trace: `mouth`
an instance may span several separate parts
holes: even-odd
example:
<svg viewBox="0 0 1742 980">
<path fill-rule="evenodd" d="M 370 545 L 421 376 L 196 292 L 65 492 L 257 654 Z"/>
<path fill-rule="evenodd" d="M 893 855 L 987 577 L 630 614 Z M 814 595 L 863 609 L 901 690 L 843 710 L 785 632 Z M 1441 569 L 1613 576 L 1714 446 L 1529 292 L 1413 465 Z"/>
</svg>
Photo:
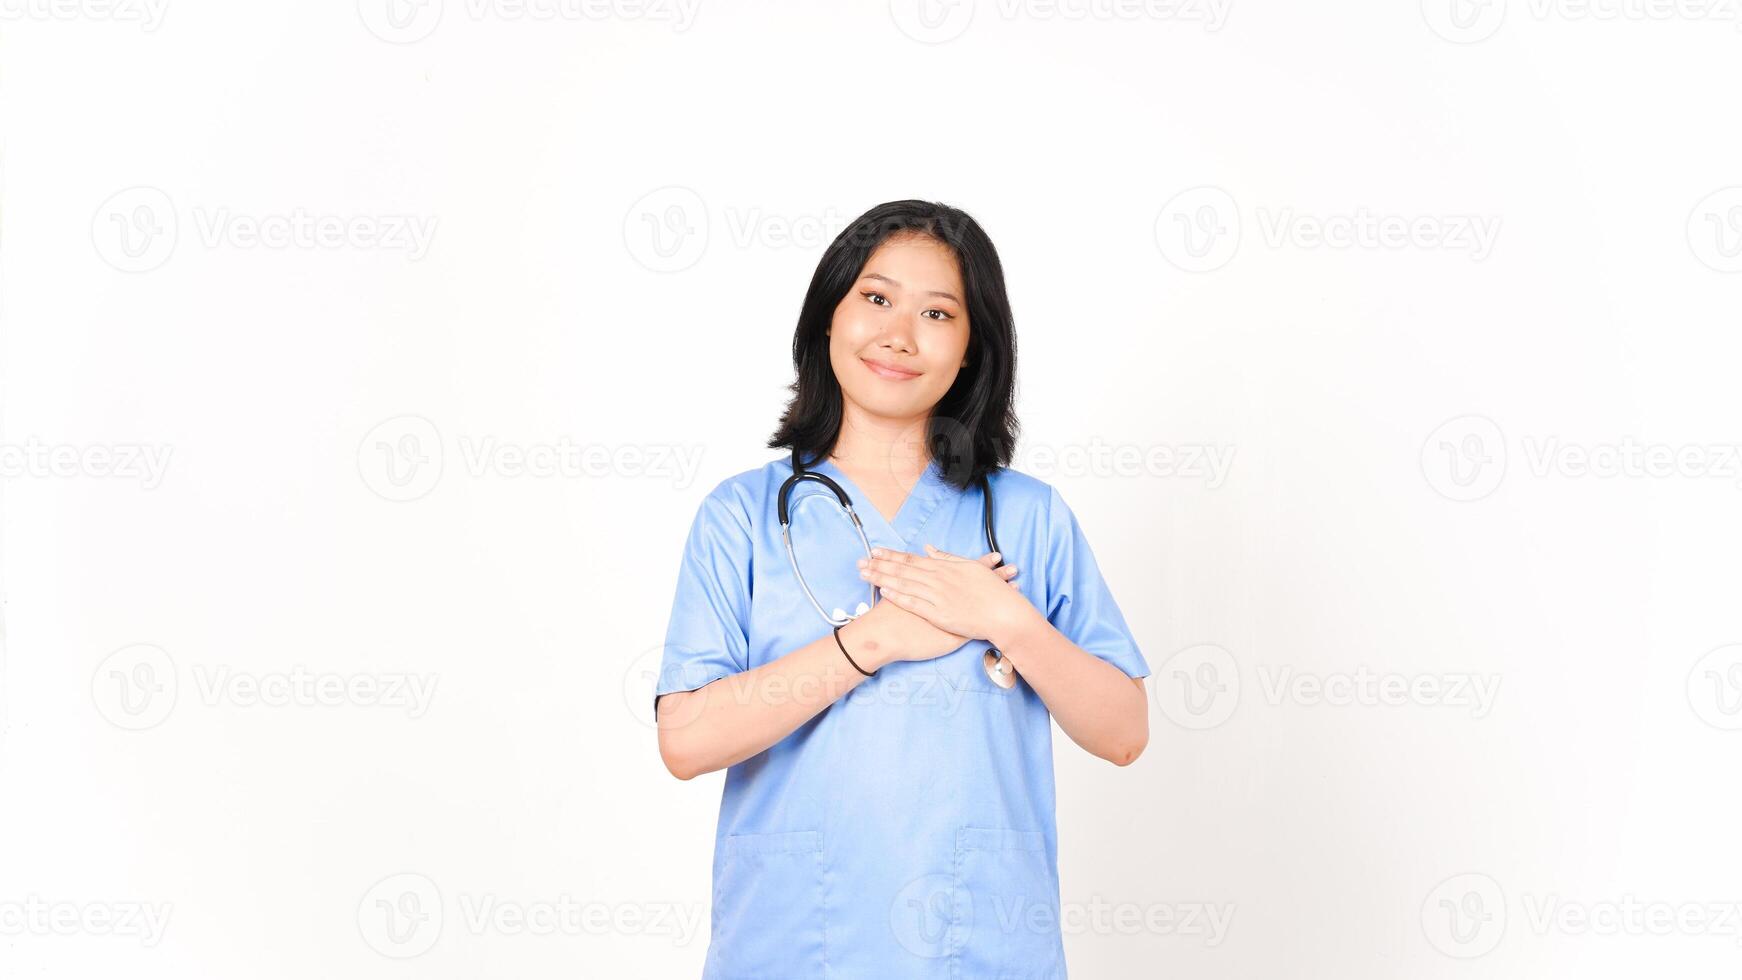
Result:
<svg viewBox="0 0 1742 980">
<path fill-rule="evenodd" d="M 904 381 L 919 377 L 920 373 L 906 370 L 886 363 L 867 358 L 861 358 L 862 363 L 871 371 L 884 379 L 894 381 Z"/>
</svg>

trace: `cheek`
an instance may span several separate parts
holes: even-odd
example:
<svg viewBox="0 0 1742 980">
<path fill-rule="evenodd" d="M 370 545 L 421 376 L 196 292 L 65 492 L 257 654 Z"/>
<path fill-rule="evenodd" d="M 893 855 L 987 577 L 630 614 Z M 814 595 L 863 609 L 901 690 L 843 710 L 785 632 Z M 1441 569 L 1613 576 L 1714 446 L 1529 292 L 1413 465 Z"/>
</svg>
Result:
<svg viewBox="0 0 1742 980">
<path fill-rule="evenodd" d="M 851 353 L 860 349 L 876 331 L 875 327 L 864 313 L 855 307 L 843 306 L 837 309 L 832 319 L 830 331 L 831 349 L 839 353 Z"/>
</svg>

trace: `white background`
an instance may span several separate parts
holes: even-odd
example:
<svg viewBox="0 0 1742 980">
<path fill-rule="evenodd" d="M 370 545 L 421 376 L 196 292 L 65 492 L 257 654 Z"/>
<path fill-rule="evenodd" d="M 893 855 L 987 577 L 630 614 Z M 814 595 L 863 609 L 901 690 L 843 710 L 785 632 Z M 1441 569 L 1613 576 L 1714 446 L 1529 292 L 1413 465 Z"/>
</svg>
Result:
<svg viewBox="0 0 1742 980">
<path fill-rule="evenodd" d="M 527 8 L 479 0 L 282 3 L 3 0 L 0 33 L 4 661 L 0 689 L 0 975 L 59 977 L 696 977 L 706 948 L 709 858 L 722 774 L 680 783 L 662 768 L 646 706 L 683 538 L 699 499 L 722 478 L 761 464 L 790 378 L 791 327 L 823 244 L 866 207 L 915 195 L 964 207 L 985 225 L 1003 257 L 1020 335 L 1021 468 L 1055 484 L 1074 507 L 1155 673 L 1148 752 L 1121 770 L 1056 737 L 1066 944 L 1074 977 L 1735 977 L 1742 955 L 1739 753 L 1742 749 L 1742 491 L 1737 299 L 1742 292 L 1742 132 L 1734 124 L 1739 15 L 1727 6 L 1396 3 L 1127 6 L 998 1 Z M 347 687 L 328 704 L 253 697 L 299 671 Z M 565 444 L 604 464 L 539 475 L 514 466 Z M 568 900 L 587 914 L 531 936 L 511 916 Z M 1207 448 L 1232 456 L 1223 478 L 1163 463 Z M 1356 220 L 1397 222 L 1403 239 L 1346 239 Z M 269 237 L 301 219 L 327 221 L 330 238 Z M 141 902 L 168 915 L 160 933 L 130 920 Z M 420 701 L 390 687 L 412 676 L 435 688 Z"/>
</svg>

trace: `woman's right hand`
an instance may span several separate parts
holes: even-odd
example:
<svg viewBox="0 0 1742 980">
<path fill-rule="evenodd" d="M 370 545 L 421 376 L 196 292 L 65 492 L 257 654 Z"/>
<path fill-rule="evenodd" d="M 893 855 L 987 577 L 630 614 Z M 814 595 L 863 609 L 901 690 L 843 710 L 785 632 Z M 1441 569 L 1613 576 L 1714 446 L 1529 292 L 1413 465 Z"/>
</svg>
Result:
<svg viewBox="0 0 1742 980">
<path fill-rule="evenodd" d="M 887 644 L 893 655 L 877 660 L 879 664 L 897 660 L 920 661 L 934 659 L 954 651 L 967 642 L 968 638 L 938 628 L 922 617 L 880 597 L 878 602 L 856 622 L 866 622 L 866 632 Z M 1018 572 L 1015 566 L 1005 565 L 993 569 L 1013 587 L 1018 587 L 1013 580 Z M 991 568 L 997 561 L 988 553 L 977 560 Z"/>
</svg>

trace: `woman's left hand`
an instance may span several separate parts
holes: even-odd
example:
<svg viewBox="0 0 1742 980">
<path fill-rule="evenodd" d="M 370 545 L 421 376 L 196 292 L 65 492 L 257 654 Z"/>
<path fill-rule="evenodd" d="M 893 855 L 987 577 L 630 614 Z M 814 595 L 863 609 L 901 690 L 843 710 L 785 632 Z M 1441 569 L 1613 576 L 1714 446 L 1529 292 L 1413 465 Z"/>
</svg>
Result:
<svg viewBox="0 0 1742 980">
<path fill-rule="evenodd" d="M 981 562 L 947 553 L 926 544 L 927 556 L 874 547 L 871 559 L 859 559 L 860 576 L 881 590 L 881 595 L 946 631 L 976 639 L 992 640 L 996 636 L 1005 636 L 1038 611 L 1014 584 Z"/>
</svg>

